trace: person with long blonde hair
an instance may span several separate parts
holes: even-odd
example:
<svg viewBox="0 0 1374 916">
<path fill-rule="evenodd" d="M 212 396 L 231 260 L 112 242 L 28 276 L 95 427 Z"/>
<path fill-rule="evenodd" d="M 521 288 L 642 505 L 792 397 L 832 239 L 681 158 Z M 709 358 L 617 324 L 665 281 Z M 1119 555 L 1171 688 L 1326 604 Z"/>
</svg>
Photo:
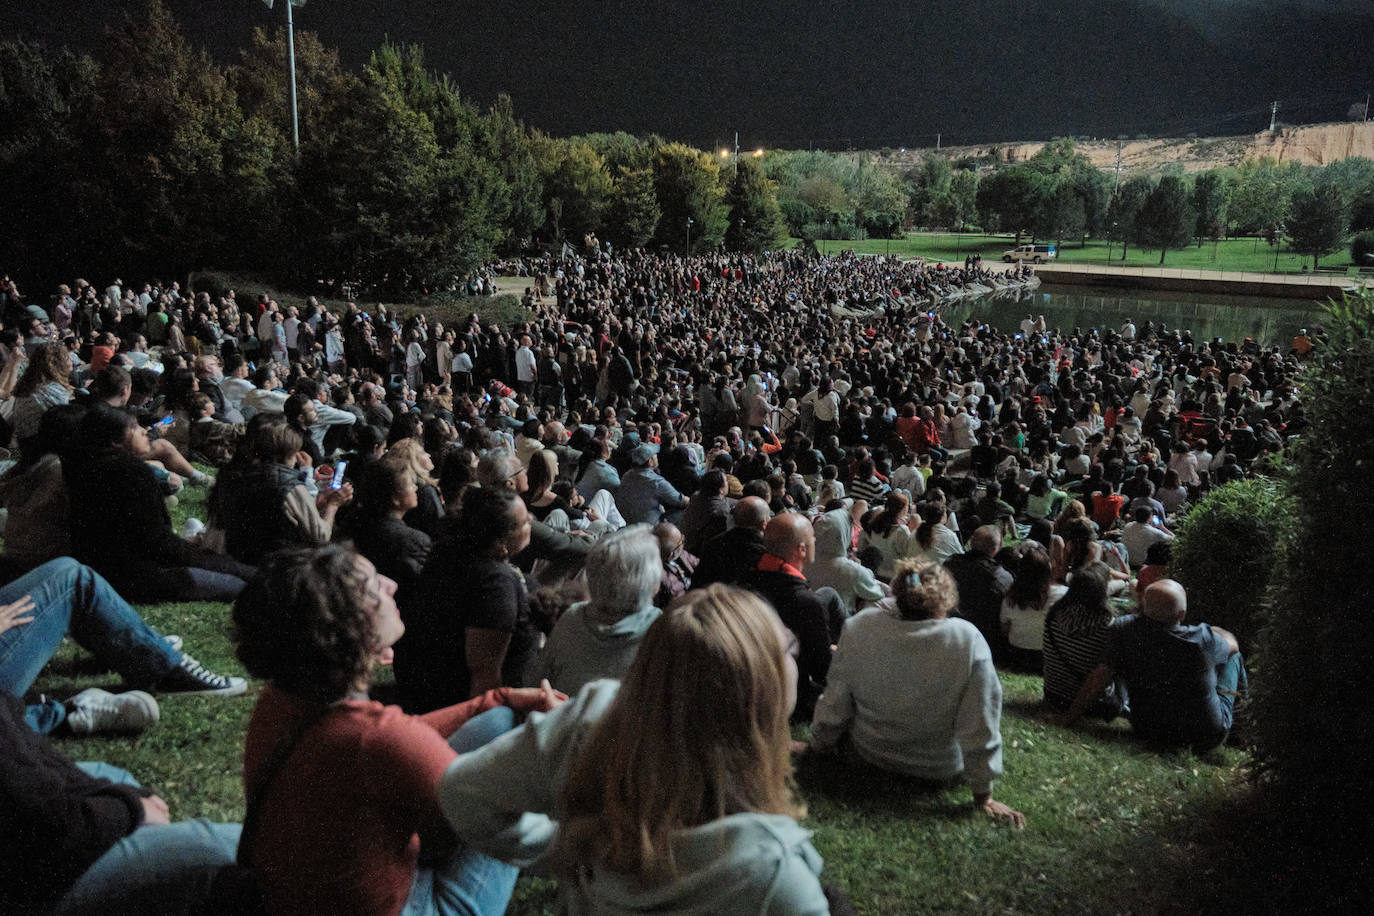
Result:
<svg viewBox="0 0 1374 916">
<path fill-rule="evenodd" d="M 549 856 L 560 872 L 566 912 L 658 912 L 824 914 L 830 911 L 818 879 L 822 863 L 797 820 L 805 813 L 792 784 L 788 719 L 796 694 L 796 667 L 786 649 L 788 636 L 773 612 L 756 595 L 717 584 L 680 597 L 650 627 L 622 681 L 595 681 L 549 716 L 532 715 L 519 733 L 451 764 L 440 782 L 441 807 L 453 828 L 473 848 L 520 866 Z"/>
<path fill-rule="evenodd" d="M 445 514 L 443 502 L 438 489 L 438 481 L 432 476 L 435 468 L 434 462 L 419 440 L 408 436 L 393 443 L 387 451 L 385 457 L 407 467 L 415 480 L 417 491 L 416 506 L 408 511 L 403 520 L 408 525 L 432 537 L 436 536 Z"/>
</svg>

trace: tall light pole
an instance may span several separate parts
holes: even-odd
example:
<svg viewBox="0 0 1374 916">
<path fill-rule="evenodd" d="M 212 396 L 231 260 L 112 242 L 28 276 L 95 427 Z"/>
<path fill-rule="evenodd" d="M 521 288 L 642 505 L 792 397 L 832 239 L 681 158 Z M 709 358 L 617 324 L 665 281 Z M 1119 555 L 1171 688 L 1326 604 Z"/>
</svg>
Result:
<svg viewBox="0 0 1374 916">
<path fill-rule="evenodd" d="M 1277 269 L 1282 239 L 1284 233 L 1286 229 L 1286 225 L 1280 224 L 1275 227 L 1275 258 L 1274 267 L 1272 272 L 1277 273 Z"/>
<path fill-rule="evenodd" d="M 687 257 L 690 257 L 691 251 L 690 243 L 691 239 L 690 234 L 692 225 L 694 221 L 692 217 L 688 216 L 686 219 L 686 243 Z"/>
<path fill-rule="evenodd" d="M 299 135 L 294 44 L 294 33 L 292 7 L 303 6 L 307 0 L 289 0 L 284 5 L 286 9 L 288 48 L 289 94 L 291 113 L 293 146 L 297 154 L 299 153 Z M 270 11 L 274 5 L 274 0 L 262 0 Z"/>
</svg>

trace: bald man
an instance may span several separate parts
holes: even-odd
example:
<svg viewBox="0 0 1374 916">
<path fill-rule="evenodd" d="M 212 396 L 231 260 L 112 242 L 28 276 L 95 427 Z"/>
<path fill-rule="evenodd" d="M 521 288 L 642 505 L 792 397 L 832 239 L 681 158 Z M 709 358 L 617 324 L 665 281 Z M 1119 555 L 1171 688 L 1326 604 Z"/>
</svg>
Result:
<svg viewBox="0 0 1374 916">
<path fill-rule="evenodd" d="M 815 556 L 815 536 L 811 521 L 800 513 L 786 512 L 769 519 L 763 533 L 764 553 L 753 570 L 744 577 L 743 585 L 761 596 L 773 606 L 783 623 L 797 638 L 799 679 L 794 721 L 809 721 L 816 702 L 824 689 L 831 659 L 831 647 L 825 604 L 809 587 L 803 571 Z"/>
<path fill-rule="evenodd" d="M 739 584 L 746 575 L 754 570 L 765 552 L 763 531 L 772 513 L 766 502 L 758 497 L 747 497 L 736 503 L 731 512 L 732 528 L 705 541 L 700 552 L 700 561 L 692 580 L 693 588 L 699 588 L 714 583 Z"/>
<path fill-rule="evenodd" d="M 1232 725 L 1235 698 L 1245 691 L 1246 677 L 1238 643 L 1230 632 L 1207 624 L 1185 625 L 1188 598 L 1182 585 L 1173 579 L 1162 579 L 1149 586 L 1144 593 L 1142 613 L 1118 619 L 1109 627 L 1105 660 L 1091 673 L 1061 723 L 1070 724 L 1091 705 L 1108 681 L 1119 674 L 1126 687 L 1133 729 L 1149 741 L 1168 746 L 1189 747 L 1200 753 L 1223 744 Z"/>
</svg>

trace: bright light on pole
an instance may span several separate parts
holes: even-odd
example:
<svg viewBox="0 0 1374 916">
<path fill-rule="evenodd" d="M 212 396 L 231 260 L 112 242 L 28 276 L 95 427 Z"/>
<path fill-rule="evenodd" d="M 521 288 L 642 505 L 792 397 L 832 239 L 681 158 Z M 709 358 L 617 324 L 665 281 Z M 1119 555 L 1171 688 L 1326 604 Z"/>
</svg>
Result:
<svg viewBox="0 0 1374 916">
<path fill-rule="evenodd" d="M 690 243 L 691 239 L 690 232 L 694 221 L 692 217 L 688 216 L 686 219 L 686 244 L 687 256 L 690 257 L 691 250 Z"/>
<path fill-rule="evenodd" d="M 292 8 L 305 5 L 306 0 L 290 0 L 285 4 L 286 12 L 288 47 L 289 95 L 291 112 L 293 147 L 299 154 L 299 136 L 294 46 L 294 33 Z M 274 0 L 262 0 L 270 11 L 274 5 Z"/>
</svg>

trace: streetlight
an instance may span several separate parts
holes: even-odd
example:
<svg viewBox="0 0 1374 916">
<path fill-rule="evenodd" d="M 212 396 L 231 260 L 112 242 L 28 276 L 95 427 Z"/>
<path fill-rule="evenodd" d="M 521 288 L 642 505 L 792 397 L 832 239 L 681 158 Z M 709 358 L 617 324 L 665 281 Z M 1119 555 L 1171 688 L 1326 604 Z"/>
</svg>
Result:
<svg viewBox="0 0 1374 916">
<path fill-rule="evenodd" d="M 691 250 L 690 245 L 690 233 L 694 220 L 689 215 L 686 219 L 686 242 L 687 256 L 690 257 Z"/>
<path fill-rule="evenodd" d="M 1274 267 L 1272 272 L 1277 273 L 1277 268 L 1281 246 L 1282 236 L 1286 229 L 1286 225 L 1280 224 L 1275 227 L 1275 256 Z"/>
<path fill-rule="evenodd" d="M 1110 266 L 1112 249 L 1116 232 L 1119 223 L 1113 222 L 1109 234 L 1109 247 L 1107 257 L 1108 266 Z"/>
<path fill-rule="evenodd" d="M 739 229 L 739 242 L 741 251 L 745 249 L 745 230 L 746 218 L 740 217 L 738 221 Z"/>
<path fill-rule="evenodd" d="M 293 146 L 297 154 L 299 153 L 299 137 L 294 46 L 294 35 L 292 7 L 303 6 L 307 0 L 290 0 L 285 4 L 286 10 L 287 34 L 288 40 L 289 96 L 291 109 Z M 273 7 L 275 0 L 262 0 L 270 11 Z"/>
</svg>

